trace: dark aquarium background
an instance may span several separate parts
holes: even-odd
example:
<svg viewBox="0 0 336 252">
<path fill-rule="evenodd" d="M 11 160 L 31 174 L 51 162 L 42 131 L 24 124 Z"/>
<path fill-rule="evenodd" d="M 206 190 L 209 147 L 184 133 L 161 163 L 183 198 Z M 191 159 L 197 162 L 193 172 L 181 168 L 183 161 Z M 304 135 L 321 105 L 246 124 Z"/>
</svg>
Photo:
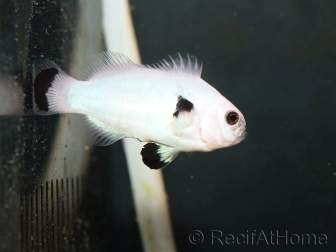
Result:
<svg viewBox="0 0 336 252">
<path fill-rule="evenodd" d="M 211 84 L 241 110 L 247 122 L 248 137 L 236 146 L 207 153 L 181 154 L 163 171 L 177 251 L 336 251 L 336 112 L 336 2 L 327 0 L 294 0 L 290 1 L 272 0 L 213 0 L 209 1 L 195 0 L 130 0 L 133 22 L 142 62 L 146 64 L 155 63 L 170 54 L 184 52 L 195 55 L 203 62 L 202 78 Z M 40 58 L 51 58 L 74 77 L 79 76 L 84 56 L 105 50 L 101 19 L 101 1 L 58 0 L 50 1 L 0 0 L 0 70 L 2 75 L 11 76 L 26 92 L 25 107 L 26 116 L 0 116 L 0 251 L 143 251 L 137 225 L 129 178 L 123 150 L 120 142 L 108 147 L 98 147 L 88 150 L 71 129 L 72 121 L 63 115 L 44 117 L 29 114 L 32 108 L 32 62 Z M 59 131 L 70 129 L 66 139 L 58 140 Z M 45 169 L 53 163 L 58 172 L 50 172 Z M 53 219 L 49 219 L 54 208 L 59 214 Z"/>
<path fill-rule="evenodd" d="M 236 146 L 208 153 L 195 153 L 191 158 L 182 154 L 170 166 L 163 170 L 169 201 L 177 247 L 183 251 L 334 251 L 336 246 L 336 158 L 334 145 L 336 138 L 334 131 L 336 127 L 336 17 L 334 13 L 336 3 L 332 1 L 250 1 L 228 0 L 222 1 L 131 1 L 134 7 L 133 16 L 138 42 L 143 62 L 155 62 L 165 55 L 177 51 L 193 53 L 204 62 L 202 77 L 211 84 L 240 109 L 246 118 L 249 135 L 245 140 Z M 286 244 L 285 238 L 279 238 L 279 246 L 270 245 L 270 231 L 280 235 L 291 234 L 325 234 L 328 238 L 328 244 L 321 246 L 305 246 Z M 247 236 L 247 231 L 256 230 L 257 237 L 264 230 L 269 244 L 263 240 L 257 245 L 226 245 L 224 237 L 228 234 Z M 204 242 L 198 246 L 189 244 L 188 235 L 196 229 L 204 233 Z M 211 230 L 221 230 L 223 245 L 216 239 L 211 245 Z M 298 243 L 294 235 L 292 243 Z M 221 236 L 214 231 L 213 236 Z"/>
</svg>

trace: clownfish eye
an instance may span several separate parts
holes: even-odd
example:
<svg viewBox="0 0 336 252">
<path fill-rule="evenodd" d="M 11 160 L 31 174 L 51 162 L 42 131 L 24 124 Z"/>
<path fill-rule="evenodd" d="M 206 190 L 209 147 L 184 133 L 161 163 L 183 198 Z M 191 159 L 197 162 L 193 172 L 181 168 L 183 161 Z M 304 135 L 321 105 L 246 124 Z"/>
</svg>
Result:
<svg viewBox="0 0 336 252">
<path fill-rule="evenodd" d="M 235 112 L 231 111 L 233 112 L 229 112 L 226 116 L 226 120 L 229 125 L 236 125 L 234 124 L 238 123 L 239 119 L 239 115 Z"/>
</svg>

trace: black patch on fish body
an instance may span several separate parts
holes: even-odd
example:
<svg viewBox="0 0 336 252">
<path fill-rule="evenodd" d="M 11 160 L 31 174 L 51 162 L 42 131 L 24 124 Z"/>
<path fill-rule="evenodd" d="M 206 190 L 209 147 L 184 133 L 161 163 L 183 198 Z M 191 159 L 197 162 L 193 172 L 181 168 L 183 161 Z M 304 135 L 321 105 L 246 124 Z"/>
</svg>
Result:
<svg viewBox="0 0 336 252">
<path fill-rule="evenodd" d="M 158 169 L 162 168 L 168 164 L 160 160 L 161 158 L 160 154 L 158 154 L 159 147 L 160 146 L 154 143 L 147 143 L 143 148 L 141 151 L 142 159 L 144 164 L 146 165 L 151 169 Z"/>
<path fill-rule="evenodd" d="M 175 112 L 173 114 L 174 117 L 178 117 L 178 116 L 181 111 L 185 111 L 190 112 L 194 107 L 193 103 L 192 103 L 188 100 L 181 96 L 178 97 L 178 103 L 177 101 Z"/>
<path fill-rule="evenodd" d="M 59 73 L 58 69 L 54 68 L 49 68 L 51 69 L 46 69 L 37 74 L 34 81 L 34 92 L 35 102 L 38 108 L 43 111 L 48 112 L 49 110 L 48 105 L 48 101 L 46 96 L 46 92 L 47 94 L 49 88 L 51 87 L 56 75 Z"/>
</svg>

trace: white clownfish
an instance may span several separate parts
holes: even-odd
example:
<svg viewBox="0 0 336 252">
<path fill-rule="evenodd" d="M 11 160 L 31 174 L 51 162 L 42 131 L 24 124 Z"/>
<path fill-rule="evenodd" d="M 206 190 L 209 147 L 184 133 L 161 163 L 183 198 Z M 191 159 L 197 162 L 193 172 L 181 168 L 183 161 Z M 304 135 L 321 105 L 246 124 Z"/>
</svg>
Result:
<svg viewBox="0 0 336 252">
<path fill-rule="evenodd" d="M 237 144 L 247 137 L 246 124 L 243 114 L 229 101 L 210 85 L 201 78 L 202 63 L 193 56 L 177 54 L 166 58 L 154 65 L 142 65 L 136 64 L 122 54 L 111 52 L 105 52 L 92 56 L 89 61 L 91 65 L 86 68 L 87 77 L 85 81 L 79 81 L 69 76 L 54 63 L 48 60 L 39 61 L 34 64 L 34 89 L 35 113 L 42 115 L 73 113 L 85 115 L 87 125 L 92 133 L 89 137 L 90 142 L 96 145 L 103 146 L 109 145 L 123 138 L 135 138 L 142 142 L 147 142 L 141 152 L 143 161 L 150 169 L 160 169 L 172 162 L 180 152 L 207 152 Z"/>
</svg>

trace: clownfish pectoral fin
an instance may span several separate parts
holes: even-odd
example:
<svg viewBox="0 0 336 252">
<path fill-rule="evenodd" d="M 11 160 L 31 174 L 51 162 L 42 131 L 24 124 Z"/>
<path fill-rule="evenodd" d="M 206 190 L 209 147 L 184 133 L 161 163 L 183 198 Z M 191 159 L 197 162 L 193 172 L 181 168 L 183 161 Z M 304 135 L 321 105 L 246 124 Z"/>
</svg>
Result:
<svg viewBox="0 0 336 252">
<path fill-rule="evenodd" d="M 142 159 L 144 164 L 148 166 L 151 169 L 160 169 L 166 166 L 170 163 L 178 156 L 179 152 L 179 151 L 172 147 L 158 144 L 154 143 L 147 143 L 143 148 L 141 151 Z"/>
</svg>

